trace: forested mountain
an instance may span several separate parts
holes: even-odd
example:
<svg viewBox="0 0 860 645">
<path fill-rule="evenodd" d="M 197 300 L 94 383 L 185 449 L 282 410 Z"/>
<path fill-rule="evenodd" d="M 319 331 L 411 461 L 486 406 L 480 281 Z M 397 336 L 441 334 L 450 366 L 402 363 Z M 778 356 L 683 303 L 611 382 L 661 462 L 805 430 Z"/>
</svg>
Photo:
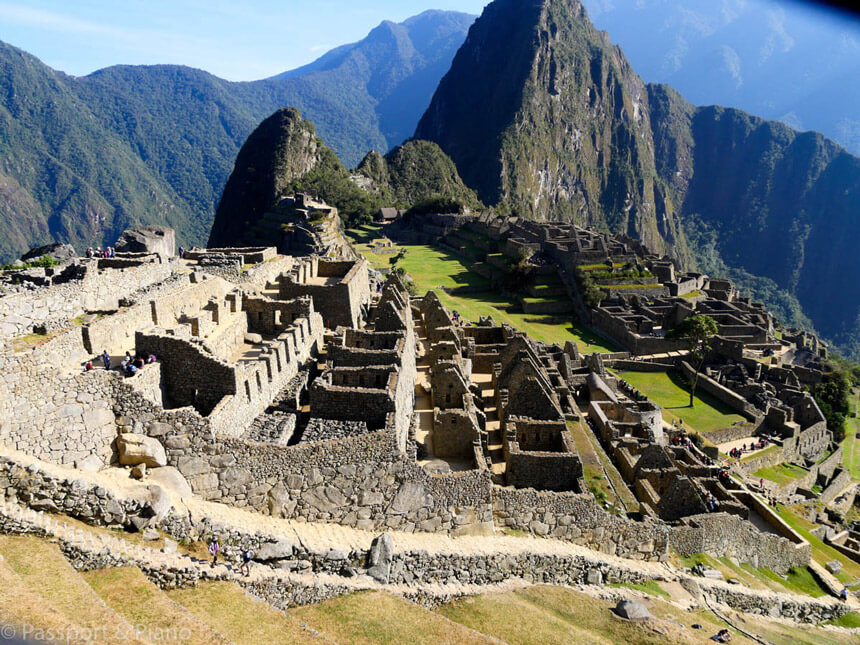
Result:
<svg viewBox="0 0 860 645">
<path fill-rule="evenodd" d="M 335 154 L 316 133 L 315 125 L 302 117 L 297 109 L 279 109 L 255 129 L 241 148 L 217 211 L 208 242 L 209 247 L 237 246 L 248 243 L 250 233 L 260 220 L 286 196 L 300 192 L 308 193 L 338 208 L 341 217 L 348 225 L 369 221 L 382 206 L 410 207 L 425 200 L 440 199 L 478 209 L 481 205 L 473 192 L 463 184 L 452 161 L 434 143 L 412 140 L 394 148 L 385 157 L 374 151 L 367 154 L 352 177 Z"/>
<path fill-rule="evenodd" d="M 0 258 L 7 261 L 36 244 L 55 240 L 71 242 L 80 247 L 112 243 L 123 229 L 133 224 L 164 223 L 176 228 L 181 244 L 205 244 L 221 193 L 243 141 L 262 120 L 283 106 L 297 107 L 316 124 L 320 134 L 348 167 L 356 165 L 371 148 L 385 152 L 410 135 L 474 17 L 463 13 L 429 11 L 399 24 L 385 21 L 360 42 L 340 47 L 308 66 L 269 79 L 244 83 L 229 82 L 199 70 L 178 66 L 117 66 L 78 78 L 54 71 L 29 54 L 0 42 Z"/>
<path fill-rule="evenodd" d="M 476 189 L 480 198 L 502 210 L 537 219 L 558 217 L 640 237 L 656 249 L 672 253 L 687 266 L 720 263 L 741 278 L 750 273 L 768 280 L 747 282 L 786 318 L 802 319 L 800 307 L 822 333 L 848 349 L 860 315 L 860 282 L 854 279 L 860 274 L 860 258 L 849 249 L 860 235 L 860 159 L 818 133 L 799 133 L 781 123 L 763 120 L 733 108 L 694 107 L 668 86 L 644 84 L 621 51 L 592 25 L 578 0 L 495 0 L 475 23 L 416 130 L 416 137 L 434 141 L 451 156 L 465 182 Z"/>
</svg>

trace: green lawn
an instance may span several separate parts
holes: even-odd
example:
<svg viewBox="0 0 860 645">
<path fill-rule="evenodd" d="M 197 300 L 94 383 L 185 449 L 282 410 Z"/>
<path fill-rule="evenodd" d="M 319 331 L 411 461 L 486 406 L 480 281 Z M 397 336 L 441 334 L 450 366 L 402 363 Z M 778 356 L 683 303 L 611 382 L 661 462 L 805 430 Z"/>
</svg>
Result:
<svg viewBox="0 0 860 645">
<path fill-rule="evenodd" d="M 832 560 L 839 560 L 843 566 L 842 571 L 836 576 L 841 582 L 846 583 L 860 579 L 860 565 L 842 554 L 809 532 L 815 526 L 790 508 L 779 505 L 776 511 L 779 516 L 805 539 L 811 544 L 813 557 L 819 564 L 823 565 Z"/>
<path fill-rule="evenodd" d="M 860 435 L 860 419 L 856 417 L 852 418 L 849 416 L 846 421 L 846 437 L 844 443 L 843 458 L 843 462 L 845 466 L 851 474 L 852 479 L 860 481 Z M 858 400 L 860 397 L 860 390 L 853 395 L 852 404 L 853 412 L 857 412 Z"/>
<path fill-rule="evenodd" d="M 737 422 L 746 422 L 746 419 L 704 392 L 697 392 L 694 407 L 689 407 L 689 391 L 679 375 L 675 372 L 625 372 L 617 374 L 622 378 L 645 394 L 655 403 L 663 409 L 663 418 L 670 423 L 674 420 L 683 420 L 684 426 L 705 434 L 712 431 L 728 427 Z"/>
<path fill-rule="evenodd" d="M 518 305 L 491 288 L 489 281 L 472 271 L 467 261 L 447 251 L 427 245 L 406 245 L 407 254 L 397 265 L 404 268 L 414 282 L 419 294 L 423 294 L 430 290 L 435 290 L 440 299 L 449 310 L 456 310 L 468 320 L 476 321 L 482 316 L 492 316 L 497 323 L 507 323 L 524 332 L 537 341 L 563 344 L 569 340 L 575 341 L 582 353 L 620 351 L 617 347 L 581 326 L 568 315 L 526 314 L 518 310 Z M 369 242 L 381 236 L 380 227 L 368 225 L 347 232 L 356 247 L 375 268 L 388 268 L 391 255 L 375 254 L 369 249 Z M 474 293 L 452 295 L 445 292 L 441 288 L 453 289 L 458 287 L 467 287 L 481 290 Z"/>
<path fill-rule="evenodd" d="M 809 471 L 799 466 L 788 463 L 784 463 L 772 467 L 762 468 L 754 473 L 755 477 L 763 478 L 776 483 L 781 487 L 808 474 Z"/>
</svg>

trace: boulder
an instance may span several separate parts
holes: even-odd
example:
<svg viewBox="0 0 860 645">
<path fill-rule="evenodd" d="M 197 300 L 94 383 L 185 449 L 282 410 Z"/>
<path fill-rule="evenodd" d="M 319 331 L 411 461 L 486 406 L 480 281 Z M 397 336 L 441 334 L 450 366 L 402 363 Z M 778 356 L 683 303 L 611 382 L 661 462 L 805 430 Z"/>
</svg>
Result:
<svg viewBox="0 0 860 645">
<path fill-rule="evenodd" d="M 140 510 L 134 515 L 128 517 L 128 522 L 130 526 L 139 531 L 156 526 L 167 516 L 174 507 L 169 495 L 161 486 L 151 485 L 137 489 L 131 497 L 140 503 Z"/>
<path fill-rule="evenodd" d="M 148 471 L 148 481 L 164 488 L 169 492 L 179 498 L 180 500 L 185 501 L 192 497 L 192 489 L 190 485 L 183 475 L 175 468 L 171 466 L 159 467 Z"/>
<path fill-rule="evenodd" d="M 637 601 L 631 600 L 622 600 L 617 605 L 614 612 L 620 617 L 629 620 L 646 620 L 651 618 L 651 614 L 645 605 Z"/>
<path fill-rule="evenodd" d="M 384 533 L 373 540 L 369 553 L 367 561 L 368 567 L 367 574 L 371 577 L 380 582 L 386 584 L 389 582 L 391 563 L 393 556 L 393 541 L 390 534 Z"/>
<path fill-rule="evenodd" d="M 140 434 L 132 433 L 124 433 L 117 436 L 116 443 L 120 464 L 134 466 L 141 464 L 154 468 L 167 465 L 166 451 L 158 440 Z"/>
<path fill-rule="evenodd" d="M 262 544 L 254 555 L 253 559 L 262 562 L 267 562 L 275 560 L 282 560 L 291 558 L 294 552 L 294 545 L 290 542 L 286 540 L 279 540 L 278 542 Z"/>
<path fill-rule="evenodd" d="M 165 258 L 175 257 L 175 233 L 172 228 L 161 226 L 144 226 L 124 231 L 116 243 L 114 247 L 117 252 L 130 253 L 156 253 Z"/>
<path fill-rule="evenodd" d="M 141 463 L 133 467 L 131 471 L 131 477 L 135 479 L 140 480 L 144 479 L 146 475 L 147 469 L 146 465 Z"/>
<path fill-rule="evenodd" d="M 96 454 L 91 454 L 81 460 L 76 460 L 73 466 L 77 469 L 90 472 L 96 472 L 100 470 L 103 464 L 101 459 Z"/>
<path fill-rule="evenodd" d="M 142 536 L 143 541 L 155 541 L 161 538 L 160 534 L 156 530 L 151 528 L 148 528 L 143 531 Z"/>
<path fill-rule="evenodd" d="M 831 574 L 836 575 L 840 573 L 842 569 L 842 563 L 837 560 L 826 562 L 825 567 Z"/>
<path fill-rule="evenodd" d="M 60 243 L 54 243 L 47 245 L 33 248 L 21 256 L 21 261 L 27 263 L 36 261 L 47 255 L 61 263 L 65 263 L 78 257 L 74 247 L 68 244 Z"/>
</svg>

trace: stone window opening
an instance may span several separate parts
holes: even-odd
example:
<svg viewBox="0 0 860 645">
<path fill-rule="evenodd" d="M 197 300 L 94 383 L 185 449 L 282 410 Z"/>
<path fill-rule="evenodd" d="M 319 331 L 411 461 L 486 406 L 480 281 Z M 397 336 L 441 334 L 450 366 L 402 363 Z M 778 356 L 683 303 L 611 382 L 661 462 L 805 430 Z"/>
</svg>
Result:
<svg viewBox="0 0 860 645">
<path fill-rule="evenodd" d="M 251 391 L 249 383 L 250 382 L 246 380 L 244 383 L 245 390 L 247 401 L 250 402 L 251 400 Z"/>
<path fill-rule="evenodd" d="M 260 376 L 259 372 L 256 372 L 255 375 L 258 392 L 262 392 L 262 385 Z"/>
</svg>

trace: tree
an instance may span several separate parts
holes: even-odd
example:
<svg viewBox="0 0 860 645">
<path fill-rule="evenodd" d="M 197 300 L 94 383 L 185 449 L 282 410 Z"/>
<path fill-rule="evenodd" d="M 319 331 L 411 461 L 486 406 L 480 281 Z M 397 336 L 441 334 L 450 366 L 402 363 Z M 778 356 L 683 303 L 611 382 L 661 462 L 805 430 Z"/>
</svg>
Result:
<svg viewBox="0 0 860 645">
<path fill-rule="evenodd" d="M 718 332 L 718 325 L 712 317 L 705 315 L 692 315 L 683 320 L 680 324 L 666 334 L 667 338 L 675 338 L 685 340 L 689 349 L 691 360 L 695 366 L 695 370 L 690 389 L 690 407 L 694 407 L 694 394 L 701 369 L 710 346 L 709 342 Z"/>
</svg>

